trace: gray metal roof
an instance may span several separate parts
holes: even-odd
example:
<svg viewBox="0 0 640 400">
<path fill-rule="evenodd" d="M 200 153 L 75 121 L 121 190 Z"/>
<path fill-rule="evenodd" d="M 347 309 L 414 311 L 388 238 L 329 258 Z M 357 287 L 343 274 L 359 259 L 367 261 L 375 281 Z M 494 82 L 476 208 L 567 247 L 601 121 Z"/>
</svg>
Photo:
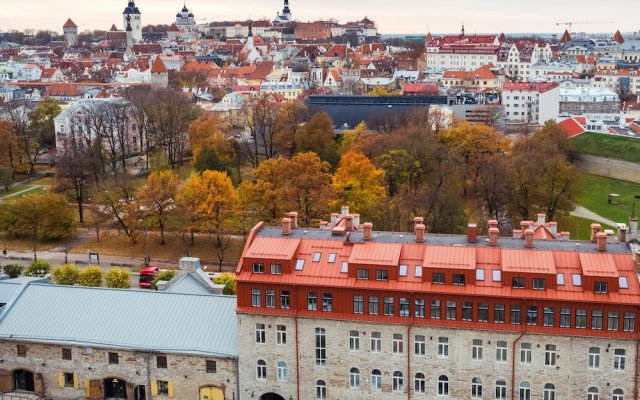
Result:
<svg viewBox="0 0 640 400">
<path fill-rule="evenodd" d="M 190 274 L 184 274 L 171 280 L 168 286 L 164 291 L 166 292 L 173 293 L 191 294 L 206 295 L 211 294 L 211 290 L 209 288 L 205 287 L 203 283 L 194 276 Z"/>
<path fill-rule="evenodd" d="M 0 319 L 0 338 L 28 341 L 137 350 L 150 350 L 171 353 L 194 354 L 237 357 L 238 349 L 236 330 L 236 298 L 229 296 L 182 294 L 140 290 L 128 290 L 30 283 L 22 286 L 22 290 L 11 303 L 6 305 Z M 0 281 L 0 288 L 7 283 Z"/>
</svg>

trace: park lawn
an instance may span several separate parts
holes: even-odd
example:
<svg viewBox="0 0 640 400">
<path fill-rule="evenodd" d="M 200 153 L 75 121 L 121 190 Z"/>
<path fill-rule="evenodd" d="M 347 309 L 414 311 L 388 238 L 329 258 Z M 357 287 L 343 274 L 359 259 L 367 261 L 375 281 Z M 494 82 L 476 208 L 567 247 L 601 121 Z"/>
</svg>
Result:
<svg viewBox="0 0 640 400">
<path fill-rule="evenodd" d="M 627 137 L 598 133 L 588 132 L 572 138 L 569 142 L 572 150 L 578 153 L 588 154 L 602 157 L 619 159 L 634 162 L 640 162 L 640 138 Z"/>
<path fill-rule="evenodd" d="M 210 236 L 198 236 L 195 240 L 195 245 L 191 246 L 187 244 L 181 239 L 180 234 L 165 233 L 166 245 L 159 244 L 159 233 L 152 232 L 148 233 L 148 249 L 152 264 L 154 259 L 165 260 L 177 260 L 184 256 L 199 257 L 202 265 L 208 265 L 211 270 L 216 269 L 218 265 L 218 259 Z M 83 253 L 90 251 L 106 255 L 116 255 L 134 257 L 144 257 L 146 250 L 144 234 L 139 234 L 135 245 L 125 234 L 111 232 L 101 232 L 100 243 L 96 241 L 95 235 L 90 239 L 84 241 L 70 250 L 70 252 Z M 224 255 L 224 263 L 237 263 L 241 255 L 244 244 L 241 237 L 233 237 L 229 246 Z"/>
<path fill-rule="evenodd" d="M 570 240 L 591 240 L 591 223 L 599 223 L 598 221 L 593 221 L 589 219 L 573 216 L 564 216 L 558 218 L 558 231 L 570 231 Z M 604 229 L 611 229 L 615 232 L 617 228 L 600 223 L 602 227 Z"/>
<path fill-rule="evenodd" d="M 0 197 L 6 197 L 10 196 L 15 193 L 29 188 L 30 186 L 31 185 L 23 184 L 17 184 L 19 185 L 14 185 L 9 188 L 9 191 L 5 191 L 3 187 L 1 191 L 0 189 Z"/>
<path fill-rule="evenodd" d="M 640 195 L 640 184 L 595 175 L 585 174 L 581 174 L 579 184 L 579 188 L 576 195 L 576 200 L 578 204 L 603 217 L 611 220 L 615 222 L 623 222 L 628 224 L 629 217 L 632 215 L 632 211 L 634 200 L 634 195 Z M 620 204 L 614 205 L 608 204 L 608 194 L 613 193 L 621 194 L 617 200 Z M 636 215 L 640 215 L 640 200 L 636 200 Z"/>
</svg>

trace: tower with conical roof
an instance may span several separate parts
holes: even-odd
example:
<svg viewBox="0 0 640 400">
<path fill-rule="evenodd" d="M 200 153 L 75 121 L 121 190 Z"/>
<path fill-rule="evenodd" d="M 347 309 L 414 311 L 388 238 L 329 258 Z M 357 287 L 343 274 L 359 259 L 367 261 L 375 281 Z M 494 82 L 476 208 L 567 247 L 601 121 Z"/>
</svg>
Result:
<svg viewBox="0 0 640 400">
<path fill-rule="evenodd" d="M 68 46 L 76 46 L 78 38 L 78 28 L 76 24 L 69 18 L 63 26 L 63 30 L 64 38 Z"/>
<path fill-rule="evenodd" d="M 565 31 L 561 39 L 560 38 L 560 43 L 562 44 L 567 43 L 572 41 L 572 39 L 568 31 L 569 30 L 565 30 Z"/>
<path fill-rule="evenodd" d="M 291 10 L 290 9 L 289 4 L 289 0 L 284 0 L 284 5 L 282 14 L 290 21 L 292 20 Z"/>
<path fill-rule="evenodd" d="M 128 21 L 127 16 L 131 17 L 130 18 L 132 37 L 134 43 L 138 43 L 142 42 L 142 30 L 141 13 L 134 1 L 129 1 L 127 6 L 123 12 L 123 29 L 127 28 Z"/>
<path fill-rule="evenodd" d="M 625 41 L 619 30 L 618 29 L 613 37 L 613 40 L 617 42 L 619 44 L 623 44 Z"/>
<path fill-rule="evenodd" d="M 168 75 L 168 70 L 165 65 L 160 56 L 157 56 L 153 62 L 150 70 L 151 78 L 151 84 L 153 88 L 167 88 L 169 84 Z"/>
</svg>

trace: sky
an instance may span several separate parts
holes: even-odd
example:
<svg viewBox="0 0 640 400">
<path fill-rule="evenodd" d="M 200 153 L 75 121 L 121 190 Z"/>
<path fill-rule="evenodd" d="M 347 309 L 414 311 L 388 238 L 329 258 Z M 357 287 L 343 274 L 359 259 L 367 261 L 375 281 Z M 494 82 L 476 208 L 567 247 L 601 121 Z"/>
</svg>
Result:
<svg viewBox="0 0 640 400">
<path fill-rule="evenodd" d="M 463 21 L 467 34 L 480 33 L 529 33 L 533 32 L 562 33 L 567 26 L 556 26 L 556 22 L 574 22 L 572 32 L 614 32 L 618 29 L 622 32 L 631 32 L 640 30 L 637 18 L 640 7 L 636 0 L 609 0 L 605 3 L 599 0 L 454 0 L 289 0 L 294 19 L 302 21 L 333 18 L 341 22 L 360 19 L 366 16 L 375 21 L 381 34 L 423 34 L 428 31 L 436 33 L 458 32 Z M 80 30 L 107 29 L 114 23 L 120 28 L 122 24 L 122 12 L 128 0 L 1 0 L 0 30 L 46 29 L 61 32 L 61 27 L 69 16 L 78 25 Z M 229 20 L 271 18 L 282 9 L 282 0 L 187 0 L 186 5 L 195 15 L 198 23 L 214 20 Z M 182 0 L 137 0 L 136 4 L 142 12 L 142 25 L 174 22 L 176 13 L 182 8 Z"/>
</svg>

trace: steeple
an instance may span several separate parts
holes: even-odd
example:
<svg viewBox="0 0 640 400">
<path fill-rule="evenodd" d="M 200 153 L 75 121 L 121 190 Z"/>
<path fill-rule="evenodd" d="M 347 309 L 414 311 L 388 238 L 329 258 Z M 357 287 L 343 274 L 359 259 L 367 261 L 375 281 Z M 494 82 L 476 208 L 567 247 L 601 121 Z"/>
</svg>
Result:
<svg viewBox="0 0 640 400">
<path fill-rule="evenodd" d="M 561 44 L 569 42 L 573 41 L 572 40 L 572 39 L 568 31 L 569 30 L 565 30 L 565 31 L 560 41 Z"/>
<path fill-rule="evenodd" d="M 461 36 L 464 36 L 465 35 L 465 31 L 464 22 L 462 24 L 461 32 Z"/>
<path fill-rule="evenodd" d="M 282 14 L 283 13 L 286 17 L 290 18 L 291 16 L 291 11 L 289 7 L 289 2 L 288 0 L 284 0 L 284 5 Z"/>
<path fill-rule="evenodd" d="M 248 23 L 248 37 L 253 37 L 253 33 L 252 28 L 253 21 L 251 20 L 249 20 Z"/>
</svg>

